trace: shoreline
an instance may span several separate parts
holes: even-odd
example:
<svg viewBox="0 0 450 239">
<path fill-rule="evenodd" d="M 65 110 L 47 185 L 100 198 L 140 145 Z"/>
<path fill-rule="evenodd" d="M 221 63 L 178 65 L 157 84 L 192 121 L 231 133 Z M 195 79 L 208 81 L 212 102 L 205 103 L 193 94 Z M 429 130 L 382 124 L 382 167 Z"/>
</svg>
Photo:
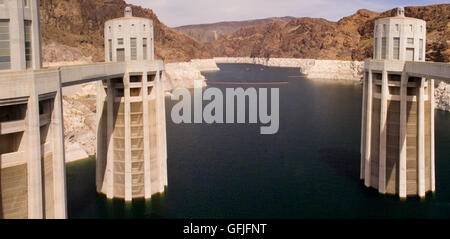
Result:
<svg viewBox="0 0 450 239">
<path fill-rule="evenodd" d="M 169 63 L 165 64 L 165 75 L 167 79 L 165 86 L 165 91 L 177 88 L 201 88 L 207 86 L 207 80 L 202 73 L 219 71 L 217 64 L 256 64 L 271 67 L 283 67 L 298 68 L 300 74 L 309 79 L 325 79 L 335 81 L 346 81 L 359 82 L 361 81 L 364 62 L 356 61 L 328 60 L 303 59 L 295 58 L 271 58 L 267 59 L 263 58 L 237 57 L 217 57 L 210 59 L 193 59 L 188 62 Z"/>
<path fill-rule="evenodd" d="M 235 63 L 240 64 L 244 63 L 249 64 L 254 64 L 272 67 L 284 67 L 299 68 L 300 73 L 309 79 L 318 79 L 341 80 L 361 81 L 364 63 L 365 62 L 359 61 L 327 60 L 306 59 L 294 58 L 267 58 L 233 57 L 214 57 L 215 62 L 220 64 Z"/>
<path fill-rule="evenodd" d="M 176 88 L 201 88 L 206 87 L 206 79 L 202 73 L 207 72 L 214 72 L 220 70 L 217 65 L 214 59 L 194 59 L 188 62 L 184 62 L 168 63 L 164 65 L 165 69 L 164 73 L 164 77 L 166 77 L 165 88 L 165 92 Z"/>
</svg>

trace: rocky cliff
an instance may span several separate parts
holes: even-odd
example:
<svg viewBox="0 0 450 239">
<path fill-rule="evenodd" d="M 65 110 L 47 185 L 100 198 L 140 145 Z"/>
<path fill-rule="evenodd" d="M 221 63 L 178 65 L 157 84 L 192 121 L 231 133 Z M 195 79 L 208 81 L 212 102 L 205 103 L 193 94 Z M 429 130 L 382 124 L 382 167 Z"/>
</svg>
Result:
<svg viewBox="0 0 450 239">
<path fill-rule="evenodd" d="M 274 21 L 267 24 L 242 28 L 207 45 L 214 56 L 278 58 L 303 58 L 326 59 L 353 60 L 361 61 L 372 56 L 373 42 L 373 26 L 376 19 L 394 15 L 394 9 L 381 13 L 374 12 L 363 9 L 350 16 L 343 18 L 336 22 L 332 22 L 322 18 L 298 18 L 288 22 L 280 21 Z M 418 18 L 427 21 L 427 61 L 450 62 L 450 4 L 441 4 L 421 7 L 405 7 L 406 16 Z"/>
<path fill-rule="evenodd" d="M 214 59 L 194 59 L 189 62 L 171 63 L 165 64 L 165 71 L 166 81 L 165 90 L 171 90 L 177 88 L 200 88 L 206 86 L 206 78 L 200 73 L 205 72 L 209 72 L 221 70 L 217 66 Z"/>
<path fill-rule="evenodd" d="M 435 82 L 435 107 L 438 109 L 446 111 L 450 111 L 450 84 L 448 84 L 444 82 Z"/>
<path fill-rule="evenodd" d="M 155 44 L 155 49 L 156 57 L 168 61 L 186 61 L 195 58 L 210 58 L 211 56 L 205 46 L 194 39 L 176 30 L 169 28 L 159 21 L 157 17 L 152 10 L 126 4 L 124 0 L 40 0 L 41 19 L 44 53 L 44 61 L 61 61 L 56 55 L 69 55 L 74 54 L 80 57 L 92 57 L 93 61 L 104 61 L 104 43 L 103 39 L 104 23 L 107 20 L 123 16 L 125 6 L 131 6 L 135 16 L 151 18 L 154 24 Z M 62 45 L 65 47 L 54 48 L 53 45 Z M 55 53 L 48 54 L 49 49 Z"/>
<path fill-rule="evenodd" d="M 75 86 L 70 93 L 66 93 L 63 97 L 64 136 L 65 142 L 66 162 L 70 162 L 87 158 L 92 155 L 95 155 L 96 135 L 96 83 L 90 83 L 80 86 Z"/>
</svg>

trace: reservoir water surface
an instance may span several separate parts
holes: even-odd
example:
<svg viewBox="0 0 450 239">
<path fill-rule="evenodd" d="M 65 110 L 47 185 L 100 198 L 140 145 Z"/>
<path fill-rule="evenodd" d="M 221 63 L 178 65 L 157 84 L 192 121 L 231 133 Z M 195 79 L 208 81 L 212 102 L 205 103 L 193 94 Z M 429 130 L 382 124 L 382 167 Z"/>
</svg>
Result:
<svg viewBox="0 0 450 239">
<path fill-rule="evenodd" d="M 95 158 L 67 164 L 68 218 L 450 218 L 450 112 L 436 111 L 436 193 L 427 195 L 426 199 L 412 198 L 401 200 L 394 196 L 380 195 L 373 189 L 367 189 L 359 179 L 362 87 L 359 83 L 324 80 L 309 80 L 299 76 L 299 70 L 292 68 L 275 68 L 244 64 L 219 64 L 221 71 L 205 74 L 210 86 L 222 89 L 224 93 L 226 87 L 277 87 L 280 93 L 280 131 L 274 135 L 260 135 L 260 124 L 175 124 L 171 121 L 170 113 L 175 102 L 166 97 L 167 140 L 168 150 L 168 186 L 164 194 L 154 196 L 151 200 L 139 199 L 129 203 L 119 200 L 107 200 L 105 196 L 97 194 L 95 190 Z M 289 82 L 279 85 L 217 85 L 213 82 Z"/>
</svg>

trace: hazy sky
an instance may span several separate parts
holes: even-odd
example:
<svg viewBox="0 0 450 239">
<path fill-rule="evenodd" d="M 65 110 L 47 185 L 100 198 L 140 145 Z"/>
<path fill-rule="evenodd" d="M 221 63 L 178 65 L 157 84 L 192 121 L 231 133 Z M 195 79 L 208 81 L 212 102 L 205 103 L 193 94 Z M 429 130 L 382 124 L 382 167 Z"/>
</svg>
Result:
<svg viewBox="0 0 450 239">
<path fill-rule="evenodd" d="M 359 9 L 363 8 L 375 11 L 383 11 L 391 9 L 398 6 L 409 6 L 428 5 L 440 3 L 449 3 L 450 0 L 377 0 L 290 0 L 124 0 L 129 3 L 152 9 L 161 21 L 170 27 L 193 24 L 208 23 L 223 21 L 242 20 L 254 19 L 270 17 L 291 16 L 298 17 L 320 17 L 335 21 L 345 16 L 351 15 Z"/>
</svg>

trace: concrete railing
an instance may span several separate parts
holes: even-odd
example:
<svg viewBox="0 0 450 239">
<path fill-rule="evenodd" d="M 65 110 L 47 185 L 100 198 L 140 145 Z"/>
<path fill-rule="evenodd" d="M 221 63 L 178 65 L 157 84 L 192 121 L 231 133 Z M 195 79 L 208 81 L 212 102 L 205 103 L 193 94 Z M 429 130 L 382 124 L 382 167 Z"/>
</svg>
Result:
<svg viewBox="0 0 450 239">
<path fill-rule="evenodd" d="M 162 60 L 155 60 L 153 61 L 136 61 L 128 62 L 126 68 L 127 66 L 126 70 L 129 72 L 141 72 L 145 70 L 145 71 L 152 72 L 161 71 L 164 69 L 164 65 Z"/>
<path fill-rule="evenodd" d="M 98 63 L 44 68 L 39 70 L 9 71 L 0 72 L 0 105 L 14 104 L 21 103 L 26 103 L 31 91 L 35 91 L 39 95 L 57 91 L 59 86 L 58 82 L 60 78 L 62 87 L 68 86 L 117 77 L 122 77 L 127 72 L 151 72 L 162 71 L 164 68 L 163 62 L 159 60 L 155 61 L 136 61 L 130 62 Z"/>
<path fill-rule="evenodd" d="M 120 63 L 100 63 L 81 65 L 64 66 L 60 67 L 61 81 L 61 86 L 68 86 L 87 82 L 105 79 L 109 77 L 119 76 L 124 74 L 126 70 L 126 63 L 122 62 Z"/>
<path fill-rule="evenodd" d="M 125 72 L 142 71 L 144 68 L 148 71 L 160 71 L 164 69 L 163 61 L 135 61 L 126 63 L 125 62 L 103 63 L 98 63 L 82 65 L 63 66 L 59 68 L 61 73 L 61 83 L 63 87 L 78 84 L 84 83 L 92 81 L 102 80 L 107 78 L 116 77 L 122 77 Z"/>
<path fill-rule="evenodd" d="M 405 71 L 409 76 L 430 78 L 431 79 L 436 79 L 448 82 L 450 82 L 450 64 L 448 63 L 431 62 L 409 61 L 406 62 L 402 61 L 394 61 L 378 60 L 366 59 L 365 64 L 365 69 L 375 69 L 388 68 L 400 72 Z"/>
<path fill-rule="evenodd" d="M 450 82 L 450 64 L 448 63 L 426 62 L 406 62 L 405 66 L 405 70 L 409 76 L 424 77 L 434 79 L 442 80 L 448 82 Z"/>
<path fill-rule="evenodd" d="M 382 60 L 366 59 L 364 63 L 365 68 L 368 69 L 368 68 L 375 69 L 387 68 L 391 69 L 395 69 L 399 71 L 403 71 L 404 67 L 404 61 L 400 61 L 394 60 L 390 61 Z"/>
</svg>

